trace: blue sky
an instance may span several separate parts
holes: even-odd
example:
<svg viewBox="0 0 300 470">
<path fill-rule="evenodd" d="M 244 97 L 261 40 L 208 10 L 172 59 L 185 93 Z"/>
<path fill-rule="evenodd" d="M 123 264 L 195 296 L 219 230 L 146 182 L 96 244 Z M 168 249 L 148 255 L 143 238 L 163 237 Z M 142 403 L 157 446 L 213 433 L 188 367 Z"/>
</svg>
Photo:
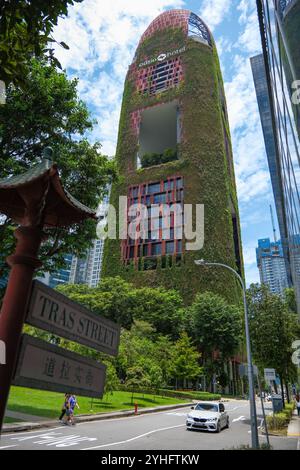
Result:
<svg viewBox="0 0 300 470">
<path fill-rule="evenodd" d="M 255 249 L 258 238 L 272 237 L 269 204 L 274 204 L 253 82 L 249 58 L 254 55 L 261 52 L 261 48 L 255 0 L 113 0 L 84 0 L 69 9 L 69 16 L 59 22 L 54 34 L 56 40 L 64 41 L 69 45 L 70 51 L 57 46 L 56 55 L 71 78 L 76 75 L 79 79 L 79 94 L 86 101 L 98 123 L 89 139 L 101 141 L 103 153 L 114 156 L 117 137 L 119 117 L 124 81 L 128 66 L 131 62 L 140 37 L 151 21 L 161 12 L 174 8 L 183 8 L 191 10 L 203 18 L 213 33 L 218 49 L 225 87 L 233 146 L 235 169 L 238 191 L 244 257 L 247 284 L 260 281 L 255 256 Z"/>
</svg>

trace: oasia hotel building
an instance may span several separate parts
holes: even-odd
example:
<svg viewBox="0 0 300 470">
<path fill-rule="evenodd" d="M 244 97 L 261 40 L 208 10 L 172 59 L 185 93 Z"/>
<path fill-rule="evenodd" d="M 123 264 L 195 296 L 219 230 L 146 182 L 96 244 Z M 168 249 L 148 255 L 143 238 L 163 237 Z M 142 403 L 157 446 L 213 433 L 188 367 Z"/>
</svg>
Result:
<svg viewBox="0 0 300 470">
<path fill-rule="evenodd" d="M 119 196 L 126 196 L 129 208 L 132 204 L 142 204 L 148 208 L 150 233 L 135 239 L 107 239 L 105 246 L 103 265 L 103 276 L 114 276 L 119 275 L 138 286 L 162 286 L 178 289 L 188 304 L 193 300 L 195 292 L 209 290 L 219 293 L 234 303 L 240 298 L 241 292 L 234 275 L 225 269 L 196 266 L 193 260 L 201 258 L 230 265 L 239 272 L 243 272 L 238 210 L 230 134 L 223 83 L 216 47 L 211 33 L 206 25 L 197 15 L 186 10 L 171 10 L 161 14 L 151 23 L 140 39 L 133 62 L 129 67 L 125 82 L 117 149 L 117 161 L 121 179 L 113 186 L 110 203 L 119 211 Z M 196 250 L 189 250 L 185 236 L 180 237 L 181 224 L 188 222 L 172 213 L 167 228 L 160 213 L 150 220 L 150 207 L 175 204 L 183 209 L 184 204 L 192 204 L 194 228 L 196 228 L 196 204 L 204 205 L 204 246 Z M 127 212 L 126 223 L 130 225 L 131 219 Z"/>
</svg>

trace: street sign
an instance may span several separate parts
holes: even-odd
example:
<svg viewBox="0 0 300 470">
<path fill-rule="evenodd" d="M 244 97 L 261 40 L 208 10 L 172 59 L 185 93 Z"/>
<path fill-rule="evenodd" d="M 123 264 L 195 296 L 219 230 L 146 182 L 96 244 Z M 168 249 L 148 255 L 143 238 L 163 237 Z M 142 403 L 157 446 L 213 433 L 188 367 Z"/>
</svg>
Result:
<svg viewBox="0 0 300 470">
<path fill-rule="evenodd" d="M 105 381 L 106 366 L 93 360 L 81 356 L 73 352 L 66 350 L 37 338 L 24 334 L 22 338 L 18 362 L 13 381 L 14 385 L 66 393 L 72 393 L 87 397 L 101 398 L 103 394 Z"/>
<path fill-rule="evenodd" d="M 54 334 L 97 350 L 115 356 L 117 355 L 120 338 L 120 326 L 115 323 L 100 316 L 90 311 L 86 308 L 40 282 L 35 280 L 33 283 L 33 287 L 26 319 L 26 323 Z"/>
<path fill-rule="evenodd" d="M 244 376 L 248 376 L 248 365 L 247 363 L 243 363 L 239 365 L 239 374 L 241 377 Z M 253 370 L 253 375 L 256 376 L 258 375 L 258 371 L 257 366 L 253 364 L 252 366 Z"/>
<path fill-rule="evenodd" d="M 270 383 L 272 381 L 276 381 L 276 373 L 275 369 L 271 368 L 265 368 L 264 371 L 264 378 L 267 383 Z"/>
</svg>

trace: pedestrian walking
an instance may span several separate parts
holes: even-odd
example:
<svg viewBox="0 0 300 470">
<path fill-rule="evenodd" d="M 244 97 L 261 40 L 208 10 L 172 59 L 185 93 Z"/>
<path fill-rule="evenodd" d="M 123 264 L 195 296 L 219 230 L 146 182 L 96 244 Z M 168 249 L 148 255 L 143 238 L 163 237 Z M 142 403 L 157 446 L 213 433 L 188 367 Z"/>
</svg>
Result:
<svg viewBox="0 0 300 470">
<path fill-rule="evenodd" d="M 298 396 L 298 401 L 296 403 L 298 416 L 300 416 L 300 399 Z"/>
<path fill-rule="evenodd" d="M 75 425 L 74 414 L 75 407 L 77 407 L 79 410 L 80 408 L 75 395 L 70 395 L 67 406 L 66 413 L 67 417 L 66 424 L 73 425 Z"/>
<path fill-rule="evenodd" d="M 61 415 L 60 413 L 59 421 L 62 422 L 64 417 L 66 413 L 67 408 L 69 399 L 70 398 L 70 394 L 69 393 L 65 393 L 65 396 L 63 406 L 61 410 Z"/>
</svg>

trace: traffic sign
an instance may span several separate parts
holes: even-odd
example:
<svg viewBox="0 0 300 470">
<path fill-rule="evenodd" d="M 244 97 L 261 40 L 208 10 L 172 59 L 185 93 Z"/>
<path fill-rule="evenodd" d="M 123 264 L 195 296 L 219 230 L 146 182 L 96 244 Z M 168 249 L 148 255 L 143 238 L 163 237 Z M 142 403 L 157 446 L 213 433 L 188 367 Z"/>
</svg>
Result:
<svg viewBox="0 0 300 470">
<path fill-rule="evenodd" d="M 275 369 L 271 368 L 265 368 L 264 371 L 264 378 L 267 383 L 270 383 L 272 381 L 276 381 L 276 373 Z"/>
</svg>

